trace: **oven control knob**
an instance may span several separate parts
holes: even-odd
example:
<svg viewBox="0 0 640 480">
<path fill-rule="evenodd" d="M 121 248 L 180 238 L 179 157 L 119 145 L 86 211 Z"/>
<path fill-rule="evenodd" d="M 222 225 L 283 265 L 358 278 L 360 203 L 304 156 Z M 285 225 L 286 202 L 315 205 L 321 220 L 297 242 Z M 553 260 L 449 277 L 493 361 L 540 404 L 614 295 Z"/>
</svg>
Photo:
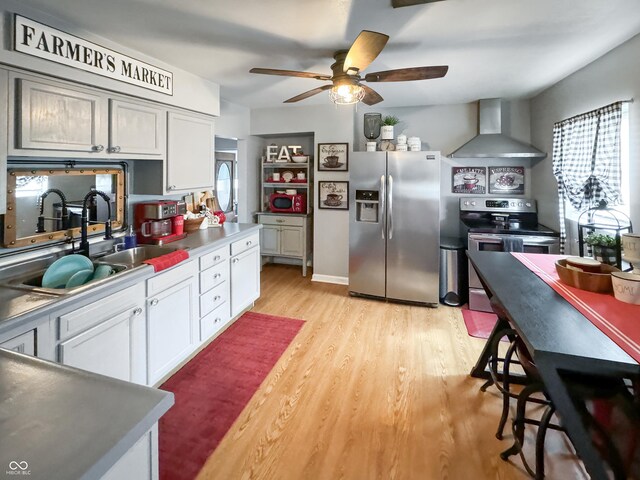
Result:
<svg viewBox="0 0 640 480">
<path fill-rule="evenodd" d="M 476 202 L 475 201 L 471 201 L 471 206 L 476 206 Z"/>
<path fill-rule="evenodd" d="M 510 205 L 511 207 L 515 207 L 515 202 L 511 202 Z"/>
<path fill-rule="evenodd" d="M 467 201 L 465 201 L 463 202 L 464 206 L 468 206 L 469 204 L 469 202 Z"/>
<path fill-rule="evenodd" d="M 518 202 L 518 206 L 521 207 L 523 206 L 523 202 Z"/>
<path fill-rule="evenodd" d="M 530 208 L 532 205 L 530 202 L 526 202 L 525 206 Z"/>
</svg>

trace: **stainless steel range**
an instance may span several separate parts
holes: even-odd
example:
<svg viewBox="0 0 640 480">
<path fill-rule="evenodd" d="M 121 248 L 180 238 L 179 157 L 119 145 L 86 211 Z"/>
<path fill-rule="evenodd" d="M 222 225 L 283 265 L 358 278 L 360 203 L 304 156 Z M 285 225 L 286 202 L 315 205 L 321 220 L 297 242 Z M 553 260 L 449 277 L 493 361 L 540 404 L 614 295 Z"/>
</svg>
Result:
<svg viewBox="0 0 640 480">
<path fill-rule="evenodd" d="M 503 198 L 469 197 L 460 199 L 460 221 L 468 243 L 467 248 L 471 250 L 496 251 L 521 251 L 529 253 L 554 254 L 559 253 L 559 234 L 545 226 L 538 223 L 537 209 L 535 200 L 523 198 Z M 469 264 L 469 309 L 491 312 L 490 304 L 474 268 Z"/>
</svg>

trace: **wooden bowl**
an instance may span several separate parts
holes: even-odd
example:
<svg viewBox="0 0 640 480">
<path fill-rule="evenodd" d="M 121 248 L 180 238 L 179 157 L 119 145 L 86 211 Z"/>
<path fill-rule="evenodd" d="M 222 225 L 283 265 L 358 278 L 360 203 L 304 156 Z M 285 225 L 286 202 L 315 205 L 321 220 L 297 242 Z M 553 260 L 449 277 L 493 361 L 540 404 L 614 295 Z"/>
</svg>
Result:
<svg viewBox="0 0 640 480">
<path fill-rule="evenodd" d="M 601 265 L 601 273 L 594 273 L 584 272 L 573 269 L 567 268 L 567 264 L 566 259 L 562 259 L 556 261 L 556 270 L 562 283 L 564 283 L 570 286 L 584 290 L 597 293 L 611 293 L 613 289 L 612 285 L 611 272 L 619 272 L 619 268 L 604 264 Z"/>
<path fill-rule="evenodd" d="M 189 233 L 199 230 L 201 225 L 205 218 L 206 217 L 196 217 L 198 218 L 185 219 L 184 222 L 184 230 Z"/>
</svg>

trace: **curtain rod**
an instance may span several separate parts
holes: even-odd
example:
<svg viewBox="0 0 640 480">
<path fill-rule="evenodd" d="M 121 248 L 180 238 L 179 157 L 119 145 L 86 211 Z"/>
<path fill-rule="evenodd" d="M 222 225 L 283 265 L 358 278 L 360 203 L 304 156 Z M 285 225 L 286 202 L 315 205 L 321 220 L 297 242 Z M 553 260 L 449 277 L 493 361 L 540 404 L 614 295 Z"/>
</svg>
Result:
<svg viewBox="0 0 640 480">
<path fill-rule="evenodd" d="M 630 98 L 632 99 L 622 100 L 619 102 L 623 103 L 634 103 L 634 98 Z"/>
</svg>

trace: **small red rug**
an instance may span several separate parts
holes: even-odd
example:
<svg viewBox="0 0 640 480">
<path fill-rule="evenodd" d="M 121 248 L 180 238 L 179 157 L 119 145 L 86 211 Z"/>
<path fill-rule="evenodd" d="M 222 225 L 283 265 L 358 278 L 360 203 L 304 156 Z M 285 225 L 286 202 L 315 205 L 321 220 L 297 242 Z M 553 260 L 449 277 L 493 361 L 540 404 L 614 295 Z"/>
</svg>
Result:
<svg viewBox="0 0 640 480">
<path fill-rule="evenodd" d="M 175 404 L 159 421 L 159 467 L 161 480 L 194 479 L 197 474 L 278 360 L 303 326 L 305 321 L 256 313 L 247 312 L 209 345 L 164 383 L 160 388 L 175 393 Z"/>
<path fill-rule="evenodd" d="M 496 323 L 497 319 L 496 315 L 492 313 L 469 310 L 467 305 L 462 306 L 462 314 L 467 331 L 470 336 L 480 338 L 487 339 Z"/>
</svg>

